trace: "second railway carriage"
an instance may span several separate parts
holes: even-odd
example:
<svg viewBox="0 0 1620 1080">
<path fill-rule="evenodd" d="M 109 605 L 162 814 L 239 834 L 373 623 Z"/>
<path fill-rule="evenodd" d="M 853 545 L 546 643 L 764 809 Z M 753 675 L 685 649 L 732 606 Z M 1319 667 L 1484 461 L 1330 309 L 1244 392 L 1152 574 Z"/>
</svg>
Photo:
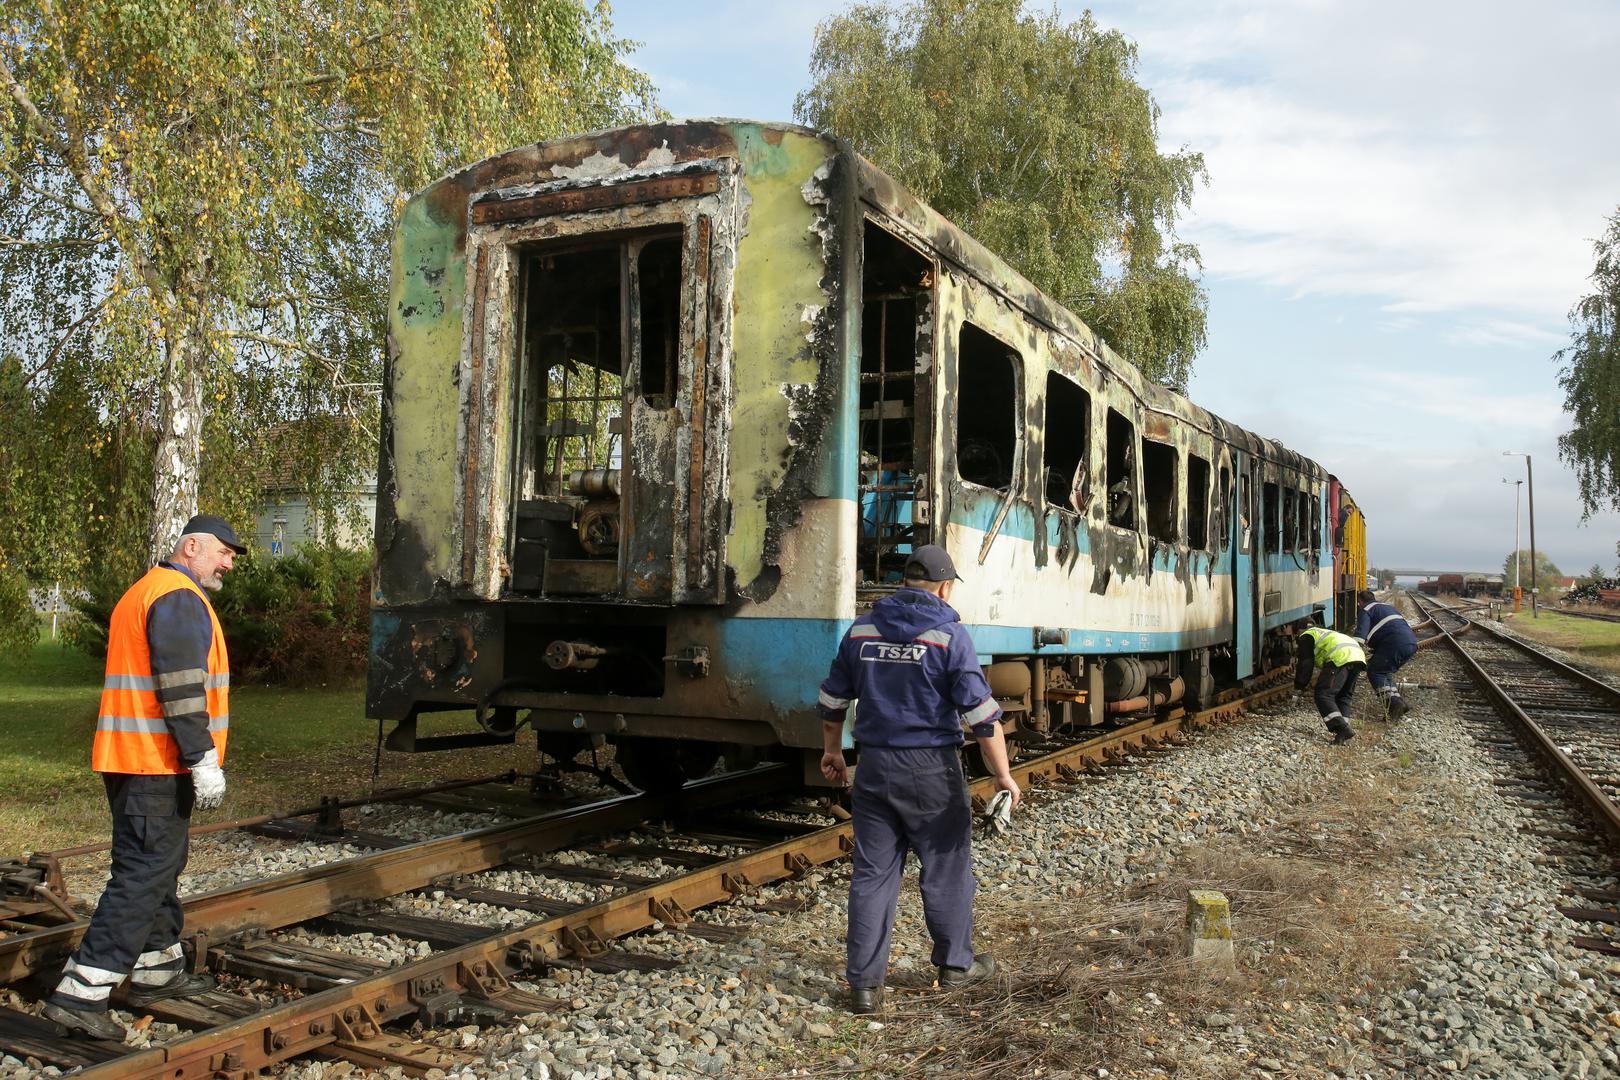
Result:
<svg viewBox="0 0 1620 1080">
<path fill-rule="evenodd" d="M 444 177 L 405 206 L 394 242 L 369 704 L 396 749 L 448 748 L 509 737 L 520 721 L 533 725 L 543 749 L 563 756 L 605 737 L 637 784 L 673 783 L 709 767 L 721 751 L 798 757 L 813 782 L 821 737 L 814 703 L 832 653 L 856 614 L 892 588 L 913 545 L 944 544 L 966 580 L 953 599 L 1017 728 L 1041 732 L 1203 699 L 1287 661 L 1290 621 L 1316 613 L 1333 622 L 1344 495 L 1320 465 L 1148 381 L 1081 322 L 843 143 L 797 126 L 720 121 L 649 125 L 518 148 Z M 426 736 L 417 718 L 434 710 L 474 710 L 480 729 Z"/>
</svg>

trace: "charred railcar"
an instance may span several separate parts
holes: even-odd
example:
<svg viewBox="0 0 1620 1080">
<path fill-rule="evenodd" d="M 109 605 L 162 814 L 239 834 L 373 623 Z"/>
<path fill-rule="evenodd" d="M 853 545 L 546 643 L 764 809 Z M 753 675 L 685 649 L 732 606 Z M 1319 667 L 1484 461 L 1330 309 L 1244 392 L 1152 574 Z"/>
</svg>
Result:
<svg viewBox="0 0 1620 1080">
<path fill-rule="evenodd" d="M 1339 505 L 1354 506 L 1320 465 L 1145 380 L 1079 320 L 844 144 L 800 127 L 719 121 L 644 126 L 514 149 L 445 177 L 407 203 L 394 242 L 369 715 L 391 723 L 390 746 L 426 750 L 509 736 L 521 714 L 550 752 L 568 754 L 588 738 L 610 739 L 638 784 L 702 771 L 723 750 L 796 756 L 812 767 L 822 739 L 813 703 L 830 658 L 855 613 L 892 588 L 913 544 L 945 544 L 966 579 L 953 598 L 1019 728 L 1040 731 L 1207 697 L 1287 655 L 1286 623 L 1317 611 L 1330 621 L 1348 566 Z M 416 731 L 421 713 L 473 709 L 483 730 L 429 737 Z"/>
</svg>

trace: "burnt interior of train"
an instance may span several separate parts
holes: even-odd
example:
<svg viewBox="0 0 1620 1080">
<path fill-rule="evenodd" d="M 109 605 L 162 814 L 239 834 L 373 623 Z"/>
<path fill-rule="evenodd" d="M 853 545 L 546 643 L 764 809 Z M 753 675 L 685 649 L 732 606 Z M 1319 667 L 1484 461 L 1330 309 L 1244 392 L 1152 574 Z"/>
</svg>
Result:
<svg viewBox="0 0 1620 1080">
<path fill-rule="evenodd" d="M 1019 433 L 1023 425 L 1018 390 L 1020 384 L 1019 353 L 971 323 L 963 323 L 958 337 L 956 407 L 956 470 L 963 481 L 1003 491 L 1012 484 L 1016 468 Z"/>
<path fill-rule="evenodd" d="M 1147 530 L 1150 537 L 1163 543 L 1172 543 L 1178 539 L 1177 511 L 1178 455 L 1175 446 L 1145 439 L 1142 446 L 1143 487 Z"/>
<path fill-rule="evenodd" d="M 1059 372 L 1048 372 L 1046 384 L 1043 433 L 1043 478 L 1044 498 L 1048 505 L 1083 515 L 1089 510 L 1090 492 L 1089 470 L 1086 466 L 1090 431 L 1090 394 Z"/>
<path fill-rule="evenodd" d="M 1122 414 L 1111 408 L 1107 410 L 1106 433 L 1107 460 L 1106 465 L 1107 516 L 1110 524 L 1124 529 L 1137 529 L 1135 490 L 1135 455 L 1136 437 L 1134 424 Z"/>
<path fill-rule="evenodd" d="M 672 408 L 677 393 L 682 240 L 679 231 L 609 237 L 591 243 L 536 247 L 523 252 L 516 289 L 521 317 L 515 451 L 510 592 L 530 596 L 610 595 L 621 588 L 620 544 L 631 514 L 624 470 L 631 466 L 628 400 L 636 394 L 651 408 Z"/>
<path fill-rule="evenodd" d="M 927 476 L 930 459 L 927 419 L 932 392 L 927 384 L 931 343 L 924 330 L 932 281 L 932 265 L 922 255 L 873 222 L 867 221 L 864 228 L 864 263 L 859 391 L 859 447 L 857 564 L 860 583 L 868 585 L 897 583 L 912 547 L 928 542 L 927 526 L 916 509 L 920 483 Z"/>
</svg>

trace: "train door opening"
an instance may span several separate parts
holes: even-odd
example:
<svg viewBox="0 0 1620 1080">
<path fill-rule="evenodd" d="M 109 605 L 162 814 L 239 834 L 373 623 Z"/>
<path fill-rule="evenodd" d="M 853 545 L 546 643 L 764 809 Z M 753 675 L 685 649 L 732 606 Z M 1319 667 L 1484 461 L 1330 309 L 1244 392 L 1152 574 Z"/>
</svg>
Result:
<svg viewBox="0 0 1620 1080">
<path fill-rule="evenodd" d="M 636 426 L 672 414 L 680 384 L 683 237 L 678 229 L 560 247 L 539 247 L 523 252 L 519 273 L 519 366 L 514 443 L 510 589 L 513 593 L 562 597 L 611 595 L 666 602 L 670 599 L 676 469 L 673 460 L 637 448 Z"/>
<path fill-rule="evenodd" d="M 1255 673 L 1257 640 L 1257 610 L 1255 591 L 1257 587 L 1255 530 L 1251 524 L 1254 520 L 1253 487 L 1246 460 L 1239 455 L 1234 455 L 1234 466 L 1238 476 L 1237 495 L 1238 507 L 1232 518 L 1232 539 L 1233 627 L 1236 677 L 1241 680 L 1251 676 Z"/>
<path fill-rule="evenodd" d="M 864 224 L 861 335 L 858 408 L 859 430 L 857 567 L 860 587 L 897 585 L 913 548 L 930 542 L 935 494 L 931 489 L 933 262 L 870 219 Z"/>
</svg>

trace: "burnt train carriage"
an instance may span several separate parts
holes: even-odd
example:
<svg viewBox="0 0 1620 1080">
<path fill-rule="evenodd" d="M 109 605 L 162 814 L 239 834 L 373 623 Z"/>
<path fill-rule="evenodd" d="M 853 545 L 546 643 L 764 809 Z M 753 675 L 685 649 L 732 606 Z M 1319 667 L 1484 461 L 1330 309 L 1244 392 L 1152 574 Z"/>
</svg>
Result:
<svg viewBox="0 0 1620 1080">
<path fill-rule="evenodd" d="M 1315 462 L 1226 422 L 1141 376 L 1083 324 L 845 145 L 801 127 L 697 121 L 634 128 L 514 149 L 443 178 L 407 204 L 395 239 L 369 704 L 396 749 L 432 749 L 509 736 L 522 709 L 548 751 L 569 754 L 586 736 L 608 737 L 638 783 L 702 771 L 723 747 L 799 754 L 813 780 L 821 733 L 813 702 L 830 657 L 856 612 L 895 585 L 909 549 L 927 541 L 947 546 L 966 580 L 954 599 L 1005 704 L 1024 729 L 1094 723 L 1248 679 L 1287 653 L 1286 622 L 1334 607 L 1338 488 Z M 472 707 L 486 731 L 419 737 L 419 713 Z"/>
</svg>

